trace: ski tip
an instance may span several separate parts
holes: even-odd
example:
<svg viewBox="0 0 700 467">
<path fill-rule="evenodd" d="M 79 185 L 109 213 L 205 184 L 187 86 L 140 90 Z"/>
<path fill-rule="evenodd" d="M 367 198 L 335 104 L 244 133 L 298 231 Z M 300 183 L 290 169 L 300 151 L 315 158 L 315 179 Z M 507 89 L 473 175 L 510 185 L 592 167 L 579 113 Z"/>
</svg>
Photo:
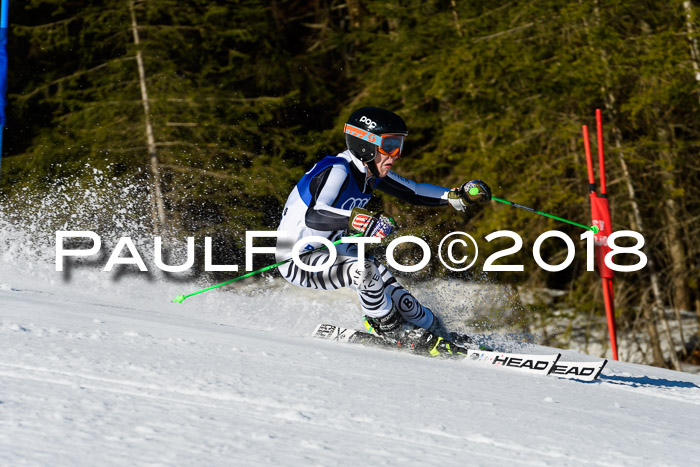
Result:
<svg viewBox="0 0 700 467">
<path fill-rule="evenodd" d="M 551 365 L 547 374 L 548 375 L 552 374 L 553 371 L 555 367 L 560 360 L 562 355 L 561 353 L 557 353 L 555 358 Z"/>
<path fill-rule="evenodd" d="M 607 359 L 604 359 L 602 364 L 600 368 L 594 377 L 593 380 L 597 380 L 601 374 L 606 365 L 607 365 L 608 361 Z"/>
</svg>

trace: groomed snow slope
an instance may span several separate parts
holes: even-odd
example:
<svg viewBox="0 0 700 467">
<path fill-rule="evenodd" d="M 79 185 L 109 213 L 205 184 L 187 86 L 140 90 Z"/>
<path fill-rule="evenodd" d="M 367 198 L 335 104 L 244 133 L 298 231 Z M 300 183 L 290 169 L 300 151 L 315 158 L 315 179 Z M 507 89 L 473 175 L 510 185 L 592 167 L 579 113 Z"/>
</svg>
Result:
<svg viewBox="0 0 700 467">
<path fill-rule="evenodd" d="M 463 362 L 435 360 L 397 352 L 318 341 L 307 337 L 317 322 L 325 320 L 344 325 L 355 325 L 359 318 L 353 296 L 347 291 L 316 293 L 285 287 L 276 281 L 202 294 L 179 305 L 168 303 L 177 294 L 192 291 L 192 285 L 146 280 L 143 275 L 106 280 L 107 273 L 79 271 L 67 282 L 60 273 L 4 263 L 0 266 L 0 465 L 422 465 L 694 465 L 700 457 L 700 376 L 611 361 L 599 381 L 587 383 L 476 366 Z M 566 358 L 590 359 L 566 350 Z M 532 346 L 524 350 L 533 352 L 550 350 Z"/>
</svg>

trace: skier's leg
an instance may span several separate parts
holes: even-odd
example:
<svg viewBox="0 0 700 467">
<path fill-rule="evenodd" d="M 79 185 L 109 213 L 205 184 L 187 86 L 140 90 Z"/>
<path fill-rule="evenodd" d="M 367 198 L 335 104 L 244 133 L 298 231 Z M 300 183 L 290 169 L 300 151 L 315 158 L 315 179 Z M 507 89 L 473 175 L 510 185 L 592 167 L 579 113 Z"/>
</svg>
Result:
<svg viewBox="0 0 700 467">
<path fill-rule="evenodd" d="M 334 264 L 320 272 L 306 272 L 291 261 L 279 267 L 280 272 L 286 280 L 295 285 L 307 288 L 328 290 L 349 287 L 357 292 L 365 318 L 365 325 L 368 330 L 400 345 L 403 344 L 431 354 L 450 353 L 448 345 L 439 329 L 439 322 L 430 310 L 419 303 L 406 289 L 402 287 L 387 268 L 378 261 L 371 257 L 365 261 L 364 267 L 360 269 L 355 245 L 342 245 L 338 250 L 338 255 Z M 300 259 L 306 264 L 314 266 L 322 264 L 330 258 L 328 251 L 322 250 L 304 256 Z"/>
<path fill-rule="evenodd" d="M 390 298 L 394 306 L 405 320 L 419 327 L 427 329 L 436 328 L 437 319 L 429 308 L 424 306 L 406 289 L 402 286 L 384 264 L 377 262 L 379 271 L 384 282 L 386 293 Z"/>
<path fill-rule="evenodd" d="M 446 329 L 436 315 L 427 307 L 421 304 L 408 290 L 403 287 L 388 269 L 383 264 L 379 263 L 378 267 L 384 281 L 386 292 L 391 298 L 394 308 L 399 311 L 404 320 L 418 327 L 425 329 L 430 333 L 440 338 L 445 339 L 462 347 L 471 348 L 479 348 L 472 340 L 469 336 L 450 331 Z M 414 332 L 413 335 L 419 334 L 419 332 Z"/>
<path fill-rule="evenodd" d="M 304 270 L 291 261 L 280 266 L 278 270 L 286 280 L 294 285 L 302 287 L 323 290 L 333 290 L 352 286 L 352 279 L 350 275 L 350 266 L 357 262 L 357 258 L 338 255 L 335 262 L 327 268 L 319 272 L 309 272 Z M 312 266 L 317 266 L 326 262 L 331 257 L 326 249 L 302 256 L 300 259 L 304 264 Z"/>
<path fill-rule="evenodd" d="M 387 315 L 391 309 L 391 297 L 385 293 L 384 282 L 378 269 L 377 264 L 372 258 L 365 260 L 364 267 L 361 267 L 357 257 L 357 246 L 350 244 L 342 244 L 337 247 L 337 257 L 334 263 L 324 270 L 319 272 L 307 272 L 292 262 L 287 263 L 279 267 L 280 273 L 292 284 L 306 288 L 322 289 L 327 290 L 349 287 L 357 292 L 363 313 L 372 317 L 381 317 Z M 299 259 L 307 265 L 315 266 L 320 265 L 330 258 L 329 251 L 321 250 L 304 256 Z"/>
<path fill-rule="evenodd" d="M 367 316 L 379 319 L 388 315 L 392 308 L 392 304 L 391 297 L 385 291 L 385 284 L 374 260 L 371 258 L 365 261 L 361 268 L 360 261 L 356 261 L 348 267 L 352 281 L 350 287 L 357 291 L 363 313 Z"/>
<path fill-rule="evenodd" d="M 388 269 L 373 257 L 365 261 L 365 276 L 358 276 L 361 280 L 354 282 L 359 294 L 365 287 L 373 287 L 374 297 L 380 299 L 378 293 L 381 292 L 383 300 L 387 305 L 376 310 L 368 310 L 368 306 L 362 305 L 365 312 L 365 326 L 368 331 L 381 337 L 386 341 L 401 347 L 407 347 L 415 351 L 432 355 L 446 354 L 450 346 L 440 337 L 427 330 L 438 321 L 429 309 L 424 307 L 405 289 L 398 282 Z M 381 283 L 381 291 L 378 287 L 377 283 Z"/>
</svg>

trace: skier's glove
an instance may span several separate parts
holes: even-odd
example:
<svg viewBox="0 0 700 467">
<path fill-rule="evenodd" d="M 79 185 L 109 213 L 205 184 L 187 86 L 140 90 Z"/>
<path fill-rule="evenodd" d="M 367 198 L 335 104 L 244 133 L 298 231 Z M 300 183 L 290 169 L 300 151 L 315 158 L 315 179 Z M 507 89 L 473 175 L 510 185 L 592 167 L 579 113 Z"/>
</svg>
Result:
<svg viewBox="0 0 700 467">
<path fill-rule="evenodd" d="M 352 210 L 350 218 L 349 227 L 351 231 L 359 232 L 363 233 L 365 237 L 378 237 L 383 239 L 390 235 L 396 227 L 394 219 L 379 212 L 374 214 L 362 208 L 355 207 Z"/>
<path fill-rule="evenodd" d="M 448 201 L 452 207 L 459 211 L 465 211 L 468 206 L 480 203 L 484 203 L 491 200 L 491 191 L 487 184 L 480 180 L 474 180 L 464 184 L 458 188 L 454 188 L 448 192 Z"/>
</svg>

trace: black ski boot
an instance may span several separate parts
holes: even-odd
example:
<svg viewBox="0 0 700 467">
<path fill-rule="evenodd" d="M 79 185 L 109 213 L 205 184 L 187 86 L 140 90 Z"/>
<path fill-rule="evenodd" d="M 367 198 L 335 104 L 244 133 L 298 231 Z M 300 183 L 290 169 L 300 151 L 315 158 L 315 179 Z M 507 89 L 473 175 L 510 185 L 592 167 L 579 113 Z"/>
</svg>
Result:
<svg viewBox="0 0 700 467">
<path fill-rule="evenodd" d="M 460 352 L 466 352 L 466 350 L 477 350 L 492 351 L 493 349 L 483 344 L 477 343 L 468 335 L 446 330 L 437 317 L 434 314 L 434 321 L 429 330 L 429 332 L 449 342 L 453 348 L 456 347 L 460 348 Z"/>
<path fill-rule="evenodd" d="M 364 325 L 368 332 L 384 340 L 385 344 L 402 348 L 421 354 L 433 356 L 448 355 L 466 354 L 466 348 L 458 348 L 447 340 L 434 334 L 429 330 L 407 322 L 396 308 L 392 308 L 389 314 L 380 318 L 365 317 Z"/>
</svg>

